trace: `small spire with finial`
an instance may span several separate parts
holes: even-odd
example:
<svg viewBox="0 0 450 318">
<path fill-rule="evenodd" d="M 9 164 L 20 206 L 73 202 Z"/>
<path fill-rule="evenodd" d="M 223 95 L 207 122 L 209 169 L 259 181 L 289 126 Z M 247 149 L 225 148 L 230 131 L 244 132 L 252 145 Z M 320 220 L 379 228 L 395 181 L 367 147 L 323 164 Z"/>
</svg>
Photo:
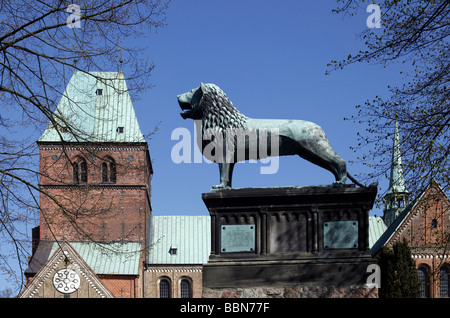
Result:
<svg viewBox="0 0 450 318">
<path fill-rule="evenodd" d="M 119 46 L 120 56 L 119 60 L 120 66 L 120 73 L 122 73 L 122 63 L 123 65 L 122 50 L 123 50 L 121 46 Z"/>
<path fill-rule="evenodd" d="M 384 211 L 384 218 L 386 225 L 390 225 L 409 203 L 409 194 L 406 185 L 403 170 L 402 160 L 400 147 L 399 126 L 396 118 L 393 140 L 392 158 L 391 162 L 390 177 L 389 187 L 385 196 L 386 204 Z"/>
</svg>

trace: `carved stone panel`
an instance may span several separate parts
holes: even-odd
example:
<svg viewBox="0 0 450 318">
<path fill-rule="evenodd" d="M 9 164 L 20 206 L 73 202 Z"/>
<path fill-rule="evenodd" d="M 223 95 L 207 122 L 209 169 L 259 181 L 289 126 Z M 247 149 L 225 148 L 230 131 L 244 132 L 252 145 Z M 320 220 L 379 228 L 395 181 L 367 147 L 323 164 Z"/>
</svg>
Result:
<svg viewBox="0 0 450 318">
<path fill-rule="evenodd" d="M 270 234 L 269 239 L 270 249 L 270 253 L 280 253 L 303 252 L 308 252 L 307 220 L 305 215 L 301 214 L 281 213 L 282 214 L 274 213 L 270 219 Z"/>
</svg>

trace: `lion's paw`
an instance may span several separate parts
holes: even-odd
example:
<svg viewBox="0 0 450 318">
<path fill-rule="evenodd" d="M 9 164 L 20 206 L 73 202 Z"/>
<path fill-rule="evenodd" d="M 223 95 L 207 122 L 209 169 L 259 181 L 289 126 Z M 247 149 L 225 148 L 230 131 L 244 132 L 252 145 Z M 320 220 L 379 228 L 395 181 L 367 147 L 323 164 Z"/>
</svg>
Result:
<svg viewBox="0 0 450 318">
<path fill-rule="evenodd" d="M 221 184 L 220 185 L 216 185 L 212 186 L 212 189 L 216 190 L 225 189 L 230 189 L 231 187 Z"/>
<path fill-rule="evenodd" d="M 343 187 L 346 185 L 341 181 L 336 181 L 333 183 L 333 187 Z"/>
</svg>

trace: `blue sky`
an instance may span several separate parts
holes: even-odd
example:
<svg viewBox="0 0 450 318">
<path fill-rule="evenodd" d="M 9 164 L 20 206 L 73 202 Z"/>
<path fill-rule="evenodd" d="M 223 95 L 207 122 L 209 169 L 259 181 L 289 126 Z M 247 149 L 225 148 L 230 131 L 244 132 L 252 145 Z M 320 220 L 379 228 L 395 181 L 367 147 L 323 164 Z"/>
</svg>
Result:
<svg viewBox="0 0 450 318">
<path fill-rule="evenodd" d="M 171 150 L 178 141 L 170 139 L 173 130 L 180 127 L 188 128 L 193 134 L 194 124 L 192 120 L 185 120 L 181 118 L 176 96 L 198 86 L 201 82 L 214 83 L 221 87 L 239 111 L 250 117 L 261 118 L 297 119 L 313 121 L 323 127 L 332 146 L 345 161 L 355 161 L 362 153 L 356 154 L 349 148 L 358 144 L 356 133 L 364 131 L 365 127 L 343 119 L 355 113 L 355 105 L 363 104 L 365 100 L 388 94 L 387 85 L 399 83 L 401 79 L 396 64 L 385 70 L 381 65 L 359 64 L 325 75 L 330 60 L 341 60 L 365 47 L 358 34 L 367 29 L 366 20 L 370 14 L 362 10 L 353 18 L 331 13 L 336 6 L 336 0 L 311 1 L 288 0 L 278 1 L 232 0 L 222 1 L 200 0 L 173 0 L 167 15 L 167 25 L 148 38 L 148 56 L 156 65 L 151 81 L 156 86 L 140 96 L 134 104 L 142 132 L 150 132 L 161 121 L 160 129 L 149 142 L 150 153 L 153 161 L 154 175 L 152 183 L 152 205 L 154 215 L 193 214 L 209 214 L 201 198 L 202 192 L 209 192 L 212 186 L 219 183 L 218 164 L 198 163 L 174 163 L 171 157 Z M 308 185 L 331 184 L 335 179 L 331 173 L 300 158 L 293 157 L 281 157 L 277 174 L 260 174 L 261 163 L 240 163 L 236 165 L 233 177 L 233 187 L 302 186 Z M 354 175 L 367 173 L 368 169 L 360 164 L 348 164 L 348 170 Z M 385 190 L 388 184 L 384 178 L 379 180 L 380 191 Z M 381 210 L 374 209 L 371 214 L 381 215 Z"/>
<path fill-rule="evenodd" d="M 358 145 L 357 132 L 362 132 L 366 127 L 343 119 L 356 113 L 354 106 L 377 96 L 388 96 L 387 86 L 402 83 L 397 64 L 386 69 L 379 65 L 359 64 L 325 75 L 330 60 L 341 60 L 365 47 L 358 34 L 367 29 L 366 20 L 370 14 L 362 10 L 354 18 L 333 14 L 332 9 L 336 7 L 336 0 L 307 1 L 301 0 L 172 0 L 167 16 L 167 26 L 137 43 L 148 45 L 147 56 L 156 66 L 151 79 L 155 87 L 140 95 L 134 105 L 142 133 L 152 132 L 161 121 L 159 129 L 149 142 L 150 154 L 153 160 L 152 203 L 153 215 L 209 215 L 201 197 L 202 193 L 209 192 L 212 186 L 219 183 L 218 164 L 198 163 L 174 163 L 171 157 L 171 150 L 179 141 L 170 139 L 172 132 L 179 127 L 190 129 L 192 136 L 192 152 L 195 146 L 193 142 L 194 121 L 182 119 L 176 96 L 198 86 L 201 82 L 214 83 L 221 87 L 236 107 L 247 116 L 257 118 L 299 119 L 312 121 L 322 126 L 335 151 L 346 161 L 355 161 L 362 153 L 355 154 L 349 147 Z M 233 177 L 233 187 L 304 186 L 331 184 L 335 179 L 331 173 L 300 158 L 293 157 L 281 157 L 277 174 L 260 174 L 261 163 L 240 163 L 236 165 Z M 368 173 L 368 168 L 359 164 L 348 164 L 348 170 L 355 176 Z M 389 181 L 383 178 L 379 180 L 379 191 L 385 191 Z M 374 208 L 370 214 L 382 215 L 381 209 Z M 36 132 L 37 140 L 42 132 Z M 4 289 L 1 281 L 0 290 Z"/>
</svg>

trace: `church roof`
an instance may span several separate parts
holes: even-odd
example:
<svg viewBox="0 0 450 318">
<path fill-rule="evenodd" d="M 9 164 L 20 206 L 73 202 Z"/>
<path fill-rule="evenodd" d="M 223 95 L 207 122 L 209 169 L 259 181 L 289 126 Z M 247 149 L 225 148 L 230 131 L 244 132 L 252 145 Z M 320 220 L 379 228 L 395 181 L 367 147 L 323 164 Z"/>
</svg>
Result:
<svg viewBox="0 0 450 318">
<path fill-rule="evenodd" d="M 53 115 L 53 119 L 38 141 L 39 142 L 145 142 L 144 137 L 140 129 L 135 113 L 124 76 L 122 72 L 95 72 L 87 73 L 78 71 L 73 74 Z"/>
<path fill-rule="evenodd" d="M 137 242 L 120 242 L 108 243 L 86 242 L 70 242 L 70 245 L 89 266 L 95 274 L 114 275 L 139 275 L 139 263 L 141 252 L 141 243 Z M 59 249 L 61 245 L 56 242 L 46 241 L 41 241 L 38 246 L 36 251 L 33 256 L 28 268 L 24 273 L 29 274 L 36 273 Z"/>
<path fill-rule="evenodd" d="M 210 216 L 158 216 L 152 215 L 150 218 L 150 227 L 148 232 L 150 245 L 147 263 L 160 265 L 165 264 L 204 264 L 208 262 L 211 246 L 211 233 Z"/>
<path fill-rule="evenodd" d="M 378 253 L 378 252 L 393 236 L 398 229 L 402 224 L 405 219 L 410 213 L 412 209 L 415 205 L 417 201 L 417 200 L 408 205 L 387 228 L 384 232 L 379 238 L 372 246 L 371 244 L 371 255 L 373 256 Z"/>
<path fill-rule="evenodd" d="M 377 216 L 369 216 L 369 247 L 372 247 L 387 229 L 387 226 L 381 217 Z"/>
</svg>

